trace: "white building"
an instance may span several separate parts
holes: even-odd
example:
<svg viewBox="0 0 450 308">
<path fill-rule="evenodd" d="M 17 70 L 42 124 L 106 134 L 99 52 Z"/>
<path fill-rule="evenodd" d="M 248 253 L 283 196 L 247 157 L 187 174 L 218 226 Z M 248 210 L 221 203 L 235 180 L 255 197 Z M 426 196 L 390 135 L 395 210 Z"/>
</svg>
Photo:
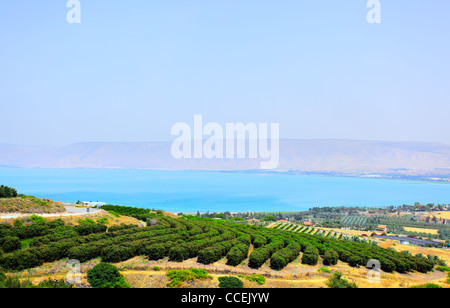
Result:
<svg viewBox="0 0 450 308">
<path fill-rule="evenodd" d="M 106 205 L 106 203 L 104 202 L 87 202 L 83 201 L 85 202 L 80 202 L 84 205 L 90 206 L 99 207 Z"/>
</svg>

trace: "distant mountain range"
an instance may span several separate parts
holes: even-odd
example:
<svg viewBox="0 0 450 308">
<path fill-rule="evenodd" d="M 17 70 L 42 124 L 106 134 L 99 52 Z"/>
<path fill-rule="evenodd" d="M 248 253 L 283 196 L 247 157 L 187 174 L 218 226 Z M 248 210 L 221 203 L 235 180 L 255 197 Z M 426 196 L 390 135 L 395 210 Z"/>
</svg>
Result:
<svg viewBox="0 0 450 308">
<path fill-rule="evenodd" d="M 389 176 L 415 176 L 445 178 L 450 178 L 450 145 L 435 143 L 392 142 L 370 141 L 326 140 L 299 140 L 281 139 L 280 144 L 280 162 L 276 171 L 310 174 L 327 174 Z M 101 168 L 134 169 L 198 170 L 233 171 L 257 170 L 260 166 L 260 159 L 174 159 L 171 154 L 171 142 L 151 142 L 149 143 L 79 143 L 67 146 L 25 146 L 0 144 L 0 166 L 5 167 L 38 168 Z"/>
</svg>

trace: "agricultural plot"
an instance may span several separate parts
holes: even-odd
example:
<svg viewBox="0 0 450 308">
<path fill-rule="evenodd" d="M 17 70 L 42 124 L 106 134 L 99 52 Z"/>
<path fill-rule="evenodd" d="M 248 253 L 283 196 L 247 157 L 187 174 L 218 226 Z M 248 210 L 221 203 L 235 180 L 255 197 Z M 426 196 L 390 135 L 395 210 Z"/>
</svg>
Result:
<svg viewBox="0 0 450 308">
<path fill-rule="evenodd" d="M 430 229 L 418 228 L 404 227 L 403 229 L 408 232 L 420 233 L 424 233 L 438 235 L 438 229 Z"/>
<path fill-rule="evenodd" d="M 326 237 L 320 229 L 306 228 L 304 232 L 286 231 L 274 228 L 266 228 L 241 224 L 225 221 L 193 218 L 189 219 L 177 219 L 160 215 L 151 219 L 156 223 L 147 227 L 121 226 L 108 228 L 100 224 L 74 227 L 53 223 L 23 227 L 0 227 L 0 248 L 9 247 L 0 254 L 0 266 L 7 271 L 18 271 L 36 267 L 66 258 L 74 259 L 85 262 L 99 257 L 103 262 L 115 263 L 125 261 L 137 256 L 144 256 L 151 260 L 159 260 L 164 258 L 170 262 L 179 262 L 195 258 L 199 264 L 211 264 L 225 258 L 227 266 L 236 266 L 245 262 L 251 268 L 259 268 L 267 261 L 274 270 L 282 270 L 287 264 L 300 257 L 303 264 L 316 265 L 320 259 L 331 255 L 352 266 L 365 266 L 370 259 L 380 259 L 382 271 L 391 272 L 396 271 L 401 273 L 416 271 L 425 273 L 433 269 L 434 264 L 425 259 L 362 243 L 339 240 L 330 236 Z M 21 249 L 20 245 L 10 245 L 24 240 L 29 241 L 29 248 Z M 283 228 L 297 230 L 288 224 Z M 252 244 L 254 249 L 249 253 Z M 318 236 L 312 234 L 322 234 Z"/>
<path fill-rule="evenodd" d="M 344 216 L 346 217 L 342 218 L 341 223 L 345 226 L 361 228 L 365 228 L 367 226 L 368 218 L 363 216 Z"/>
</svg>

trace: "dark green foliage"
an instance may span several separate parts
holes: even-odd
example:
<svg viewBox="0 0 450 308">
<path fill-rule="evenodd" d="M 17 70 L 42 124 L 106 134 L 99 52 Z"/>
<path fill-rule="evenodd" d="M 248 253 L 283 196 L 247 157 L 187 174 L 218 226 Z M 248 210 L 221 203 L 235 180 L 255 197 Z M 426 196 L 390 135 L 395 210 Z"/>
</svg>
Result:
<svg viewBox="0 0 450 308">
<path fill-rule="evenodd" d="M 324 255 L 323 260 L 323 264 L 326 265 L 336 265 L 338 261 L 339 257 L 339 255 L 335 252 L 337 251 L 331 250 L 327 250 Z"/>
<path fill-rule="evenodd" d="M 381 259 L 379 260 L 381 264 L 381 269 L 386 272 L 390 272 L 388 273 L 394 272 L 395 268 L 395 264 L 392 262 L 386 259 Z"/>
<path fill-rule="evenodd" d="M 255 250 L 250 254 L 248 266 L 256 269 L 262 266 L 272 255 L 274 253 L 278 250 L 282 249 L 285 245 L 284 241 L 280 238 L 277 237 L 272 239 L 272 241 L 268 244 L 262 247 Z"/>
<path fill-rule="evenodd" d="M 361 265 L 361 261 L 362 262 L 360 258 L 357 256 L 351 256 L 348 261 L 348 264 L 353 267 L 359 267 L 357 266 Z"/>
<path fill-rule="evenodd" d="M 227 259 L 227 265 L 236 266 L 238 265 L 248 257 L 249 246 L 245 244 L 240 244 L 235 246 L 228 252 L 228 253 L 226 257 Z"/>
<path fill-rule="evenodd" d="M 180 245 L 175 247 L 172 247 L 169 252 L 169 260 L 176 262 L 181 262 L 188 259 L 193 258 L 198 255 L 199 251 L 213 245 L 224 241 L 233 239 L 233 235 L 229 233 L 224 233 L 224 234 L 207 239 L 203 239 L 191 241 Z"/>
<path fill-rule="evenodd" d="M 256 249 L 262 247 L 267 244 L 267 238 L 262 236 L 257 236 L 253 241 L 254 248 Z"/>
<path fill-rule="evenodd" d="M 270 266 L 272 269 L 279 270 L 283 269 L 287 264 L 287 260 L 281 255 L 277 253 L 272 256 L 270 260 Z"/>
<path fill-rule="evenodd" d="M 17 250 L 21 248 L 21 242 L 19 238 L 18 237 L 14 237 L 6 236 L 8 237 L 1 238 L 0 241 L 0 248 L 4 251 L 2 252 L 8 253 Z"/>
<path fill-rule="evenodd" d="M 219 277 L 219 287 L 222 288 L 230 289 L 231 288 L 243 288 L 243 282 L 239 279 L 235 277 L 229 276 Z"/>
<path fill-rule="evenodd" d="M 234 240 L 230 241 L 227 241 L 219 243 L 213 246 L 208 247 L 198 252 L 198 262 L 204 264 L 210 264 L 216 262 L 222 258 L 229 252 L 232 247 L 238 244 L 238 240 Z"/>
<path fill-rule="evenodd" d="M 155 244 L 150 246 L 145 249 L 145 254 L 148 258 L 150 260 L 159 260 L 163 258 L 167 255 L 169 248 L 173 246 L 173 243 L 169 242 L 170 243 L 163 243 Z"/>
<path fill-rule="evenodd" d="M 299 255 L 301 249 L 301 245 L 295 242 L 294 242 L 290 244 L 285 248 L 280 250 L 274 254 L 273 254 L 271 259 L 270 261 L 270 265 L 272 269 L 279 270 L 283 269 L 286 265 L 295 260 Z"/>
<path fill-rule="evenodd" d="M 6 186 L 2 185 L 0 187 L 0 198 L 14 198 L 18 196 L 16 189 Z"/>
<path fill-rule="evenodd" d="M 0 225 L 0 264 L 5 270 L 18 271 L 35 267 L 65 258 L 77 259 L 82 262 L 101 257 L 102 261 L 111 263 L 120 262 L 136 256 L 146 256 L 151 260 L 158 260 L 168 256 L 170 261 L 179 262 L 196 257 L 199 263 L 209 264 L 226 257 L 228 265 L 237 266 L 241 264 L 248 258 L 248 265 L 253 268 L 259 268 L 270 259 L 270 267 L 280 270 L 298 257 L 300 249 L 303 253 L 301 262 L 314 266 L 322 256 L 325 265 L 333 265 L 339 260 L 354 266 L 366 266 L 371 259 L 379 260 L 383 271 L 406 273 L 413 271 L 424 273 L 431 272 L 436 265 L 446 266 L 441 261 L 432 256 L 414 256 L 360 242 L 340 240 L 330 236 L 322 236 L 265 228 L 237 223 L 231 220 L 215 220 L 195 217 L 176 219 L 149 213 L 157 218 L 147 227 L 121 225 L 108 228 L 101 224 L 82 225 L 74 227 L 66 225 L 60 220 L 27 226 L 18 223 L 15 227 Z M 256 249 L 248 256 L 251 241 Z M 17 245 L 18 241 L 30 243 L 21 248 Z M 133 209 L 129 212 L 137 215 L 140 210 Z M 123 213 L 128 210 L 115 208 Z"/>
<path fill-rule="evenodd" d="M 302 263 L 305 264 L 309 265 L 314 266 L 318 263 L 319 257 L 319 253 L 318 249 L 312 246 L 308 246 L 310 247 L 307 247 L 303 254 L 302 259 Z"/>
<path fill-rule="evenodd" d="M 127 283 L 122 275 L 118 271 L 117 267 L 107 263 L 101 263 L 88 270 L 87 274 L 87 278 L 90 285 L 94 288 L 130 288 L 131 286 Z"/>
<path fill-rule="evenodd" d="M 15 228 L 16 227 L 19 228 L 24 226 L 24 223 L 22 219 L 16 219 L 13 224 Z"/>
<path fill-rule="evenodd" d="M 74 227 L 74 230 L 81 236 L 90 234 L 95 233 L 99 233 L 106 232 L 107 228 L 105 225 L 101 224 L 87 224 L 83 225 L 79 225 Z"/>
<path fill-rule="evenodd" d="M 152 214 L 149 209 L 138 208 L 132 207 L 123 206 L 111 205 L 105 205 L 101 208 L 106 211 L 111 212 L 114 214 L 118 214 L 120 215 L 133 217 L 143 221 L 145 221 L 149 218 L 153 218 L 157 215 L 156 214 Z"/>
</svg>

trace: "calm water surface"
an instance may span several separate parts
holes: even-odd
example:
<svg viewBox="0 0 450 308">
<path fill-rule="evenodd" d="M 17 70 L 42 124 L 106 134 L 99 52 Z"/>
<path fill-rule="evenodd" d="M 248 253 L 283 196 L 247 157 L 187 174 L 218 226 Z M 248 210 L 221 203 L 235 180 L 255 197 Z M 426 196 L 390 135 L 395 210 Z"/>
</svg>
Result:
<svg viewBox="0 0 450 308">
<path fill-rule="evenodd" d="M 23 169 L 1 168 L 0 173 L 0 184 L 13 186 L 21 193 L 67 202 L 86 201 L 98 201 L 114 204 L 160 209 L 175 212 L 183 212 L 208 211 L 215 212 L 232 211 L 297 211 L 316 206 L 379 206 L 411 204 L 417 201 L 423 203 L 450 203 L 450 184 L 378 179 L 282 175 L 267 175 L 209 172 L 185 171 L 114 170 L 76 169 Z"/>
</svg>

